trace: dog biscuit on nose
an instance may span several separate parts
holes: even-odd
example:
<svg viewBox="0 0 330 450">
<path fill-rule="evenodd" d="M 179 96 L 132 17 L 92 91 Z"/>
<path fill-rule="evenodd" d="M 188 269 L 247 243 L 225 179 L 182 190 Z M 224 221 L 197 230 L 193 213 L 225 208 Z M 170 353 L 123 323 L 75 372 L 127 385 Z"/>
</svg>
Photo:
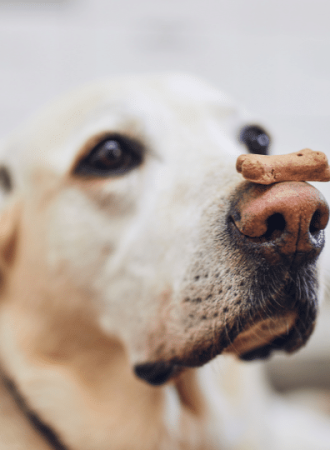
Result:
<svg viewBox="0 0 330 450">
<path fill-rule="evenodd" d="M 246 154 L 239 156 L 236 163 L 236 170 L 243 175 L 245 179 L 258 184 L 262 184 L 266 185 L 278 182 L 289 181 L 330 181 L 330 170 L 327 158 L 323 152 L 315 151 L 308 149 L 304 149 L 297 152 L 284 155 L 268 155 Z"/>
</svg>

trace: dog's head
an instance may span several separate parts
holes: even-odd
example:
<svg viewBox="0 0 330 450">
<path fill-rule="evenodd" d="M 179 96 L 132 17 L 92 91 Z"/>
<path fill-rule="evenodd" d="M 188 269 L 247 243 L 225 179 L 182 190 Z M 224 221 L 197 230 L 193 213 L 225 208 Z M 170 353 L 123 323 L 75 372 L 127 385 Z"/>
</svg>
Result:
<svg viewBox="0 0 330 450">
<path fill-rule="evenodd" d="M 1 176 L 4 201 L 1 237 L 4 295 L 16 309 L 31 317 L 32 326 L 21 330 L 23 340 L 32 335 L 47 356 L 53 358 L 74 351 L 74 346 L 81 343 L 90 350 L 102 343 L 116 341 L 123 349 L 137 375 L 154 384 L 161 384 L 187 366 L 199 366 L 224 351 L 235 353 L 246 359 L 268 356 L 273 349 L 295 350 L 304 344 L 313 329 L 317 307 L 317 284 L 316 259 L 323 245 L 323 234 L 327 213 L 323 199 L 319 196 L 308 223 L 309 246 L 299 249 L 301 238 L 293 232 L 282 209 L 265 216 L 266 230 L 254 236 L 242 232 L 240 221 L 251 199 L 269 194 L 271 188 L 259 187 L 244 181 L 235 171 L 235 159 L 244 149 L 244 142 L 253 152 L 265 152 L 269 142 L 267 134 L 258 127 L 249 127 L 239 108 L 219 92 L 199 81 L 185 76 L 172 76 L 126 79 L 100 84 L 73 94 L 43 113 L 5 146 Z M 296 183 L 304 190 L 307 183 Z M 305 196 L 305 191 L 298 191 L 298 197 Z"/>
</svg>

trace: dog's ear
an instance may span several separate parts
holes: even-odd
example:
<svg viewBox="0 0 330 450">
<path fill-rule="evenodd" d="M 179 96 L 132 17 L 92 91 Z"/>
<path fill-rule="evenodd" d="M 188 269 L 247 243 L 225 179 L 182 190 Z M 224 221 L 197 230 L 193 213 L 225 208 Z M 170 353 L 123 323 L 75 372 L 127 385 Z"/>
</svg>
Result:
<svg viewBox="0 0 330 450">
<path fill-rule="evenodd" d="M 19 224 L 19 220 L 21 208 L 21 202 L 17 199 L 13 200 L 8 203 L 0 213 L 0 275 L 3 276 L 13 262 L 17 245 Z"/>
</svg>

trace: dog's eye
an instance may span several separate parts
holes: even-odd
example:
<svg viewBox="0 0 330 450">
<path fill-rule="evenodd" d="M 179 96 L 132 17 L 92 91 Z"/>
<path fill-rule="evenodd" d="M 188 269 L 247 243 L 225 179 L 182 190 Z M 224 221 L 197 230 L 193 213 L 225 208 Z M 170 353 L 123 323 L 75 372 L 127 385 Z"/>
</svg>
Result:
<svg viewBox="0 0 330 450">
<path fill-rule="evenodd" d="M 91 150 L 89 154 L 80 160 L 73 172 L 78 175 L 93 176 L 101 176 L 105 177 L 113 175 L 120 175 L 136 167 L 142 163 L 142 150 L 139 143 L 126 137 L 116 135 L 112 135 L 99 143 Z"/>
<path fill-rule="evenodd" d="M 7 167 L 3 166 L 0 166 L 0 189 L 7 193 L 11 191 L 13 189 L 13 185 L 11 176 L 9 171 Z"/>
<path fill-rule="evenodd" d="M 268 150 L 270 143 L 270 138 L 268 134 L 262 128 L 258 126 L 253 125 L 251 126 L 246 126 L 241 130 L 239 138 L 241 142 L 245 144 L 249 152 L 255 154 L 261 154 L 265 155 L 268 154 Z"/>
</svg>

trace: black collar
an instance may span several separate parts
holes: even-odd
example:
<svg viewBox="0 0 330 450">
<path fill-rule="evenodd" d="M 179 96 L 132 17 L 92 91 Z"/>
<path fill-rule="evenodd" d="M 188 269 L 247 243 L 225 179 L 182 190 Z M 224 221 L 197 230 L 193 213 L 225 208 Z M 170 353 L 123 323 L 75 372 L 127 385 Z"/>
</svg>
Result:
<svg viewBox="0 0 330 450">
<path fill-rule="evenodd" d="M 52 449 L 57 450 L 69 450 L 61 441 L 59 437 L 52 428 L 43 422 L 36 413 L 31 410 L 26 402 L 18 390 L 14 382 L 7 377 L 2 374 L 1 377 L 3 381 L 5 386 L 20 409 L 36 430 L 40 434 L 44 437 L 44 439 L 48 442 Z"/>
</svg>

